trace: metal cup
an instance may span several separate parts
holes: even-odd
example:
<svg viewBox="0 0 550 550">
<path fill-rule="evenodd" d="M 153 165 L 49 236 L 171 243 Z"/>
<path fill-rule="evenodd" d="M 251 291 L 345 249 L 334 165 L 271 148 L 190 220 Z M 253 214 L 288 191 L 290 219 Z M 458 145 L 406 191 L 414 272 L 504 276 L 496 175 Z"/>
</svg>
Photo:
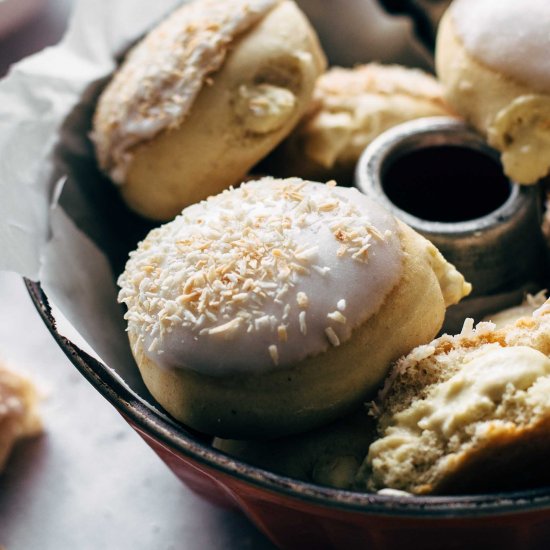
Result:
<svg viewBox="0 0 550 550">
<path fill-rule="evenodd" d="M 435 117 L 415 120 L 395 127 L 381 135 L 366 148 L 358 162 L 355 179 L 356 186 L 435 244 L 447 259 L 456 266 L 473 285 L 473 294 L 459 313 L 478 317 L 485 312 L 510 306 L 520 301 L 526 290 L 540 289 L 547 281 L 547 252 L 541 230 L 542 207 L 538 186 L 520 186 L 506 179 L 501 170 L 498 152 L 488 146 L 482 137 L 465 124 L 450 117 Z M 494 174 L 486 181 L 478 181 L 481 168 Z M 438 186 L 429 178 L 437 178 Z M 431 201 L 436 205 L 430 211 Z M 440 198 L 434 201 L 432 195 Z"/>
</svg>

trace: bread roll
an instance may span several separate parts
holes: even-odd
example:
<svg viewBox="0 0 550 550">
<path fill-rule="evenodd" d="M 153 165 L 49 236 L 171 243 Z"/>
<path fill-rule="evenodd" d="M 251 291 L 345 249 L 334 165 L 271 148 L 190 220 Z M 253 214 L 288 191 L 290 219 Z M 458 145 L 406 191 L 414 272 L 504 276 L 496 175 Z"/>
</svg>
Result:
<svg viewBox="0 0 550 550">
<path fill-rule="evenodd" d="M 491 323 L 480 323 L 474 330 L 471 319 L 466 322 L 462 333 L 454 337 L 445 335 L 427 345 L 421 346 L 397 362 L 381 395 L 379 425 L 382 437 L 371 445 L 367 458 L 358 477 L 360 487 L 375 490 L 387 487 L 423 494 L 496 492 L 547 483 L 550 479 L 547 466 L 550 453 L 550 300 L 529 316 L 499 330 Z"/>
<path fill-rule="evenodd" d="M 392 361 L 420 343 L 430 340 L 441 327 L 446 305 L 455 303 L 471 289 L 460 274 L 444 260 L 434 246 L 356 190 L 294 179 L 282 180 L 266 179 L 251 181 L 186 209 L 174 221 L 152 231 L 132 254 L 120 279 L 120 301 L 127 304 L 128 335 L 137 364 L 151 393 L 171 415 L 199 431 L 228 438 L 271 437 L 307 430 L 346 414 L 377 389 Z"/>
<path fill-rule="evenodd" d="M 374 418 L 368 414 L 367 408 L 362 406 L 359 410 L 343 418 L 314 430 L 282 438 L 267 440 L 232 440 L 216 438 L 213 443 L 214 447 L 242 461 L 278 474 L 316 484 L 343 489 L 352 489 L 360 466 L 376 434 Z"/>
<path fill-rule="evenodd" d="M 350 69 L 334 67 L 321 76 L 316 83 L 313 102 L 299 124 L 270 157 L 265 170 L 280 176 L 297 176 L 324 181 L 333 178 L 342 183 L 351 183 L 355 166 L 364 148 L 382 132 L 402 122 L 428 116 L 448 116 L 454 114 L 443 99 L 441 87 L 434 77 L 420 70 L 393 65 L 386 66 L 372 63 Z"/>
<path fill-rule="evenodd" d="M 438 33 L 436 52 L 437 73 L 445 88 L 445 97 L 454 109 L 485 136 L 490 144 L 500 151 L 505 172 L 515 182 L 531 185 L 547 174 L 550 168 L 550 43 L 550 4 L 545 0 L 528 0 L 521 2 L 514 0 L 455 0 L 441 22 Z"/>
<path fill-rule="evenodd" d="M 130 208 L 144 216 L 158 220 L 170 220 L 184 207 L 239 182 L 246 172 L 282 140 L 298 121 L 310 101 L 315 80 L 325 67 L 325 60 L 314 31 L 292 0 L 196 0 L 181 7 L 156 28 L 131 51 L 99 99 L 94 119 L 92 136 L 100 166 L 120 187 L 120 192 Z"/>
</svg>

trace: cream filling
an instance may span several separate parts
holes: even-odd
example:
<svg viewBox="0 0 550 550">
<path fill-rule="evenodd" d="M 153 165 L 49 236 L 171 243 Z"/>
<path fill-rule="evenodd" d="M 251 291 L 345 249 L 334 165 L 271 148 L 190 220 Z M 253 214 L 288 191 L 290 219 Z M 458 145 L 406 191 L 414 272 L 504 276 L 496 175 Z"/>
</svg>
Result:
<svg viewBox="0 0 550 550">
<path fill-rule="evenodd" d="M 427 258 L 439 282 L 446 307 L 457 303 L 465 296 L 469 295 L 472 290 L 472 285 L 464 280 L 463 276 L 453 265 L 448 263 L 438 249 L 432 244 L 427 241 L 426 252 Z"/>
<path fill-rule="evenodd" d="M 250 132 L 258 134 L 266 134 L 280 129 L 293 114 L 297 103 L 297 99 L 293 92 L 285 88 L 264 83 L 256 85 L 243 85 L 239 88 L 234 109 L 243 126 Z"/>
<path fill-rule="evenodd" d="M 405 460 L 409 453 L 415 453 L 419 437 L 427 430 L 448 441 L 456 434 L 475 422 L 490 419 L 506 393 L 532 390 L 540 393 L 538 389 L 542 378 L 550 375 L 550 359 L 542 353 L 526 346 L 501 347 L 494 343 L 472 354 L 471 360 L 465 362 L 459 371 L 448 380 L 433 387 L 427 398 L 415 402 L 409 407 L 394 416 L 394 424 L 387 430 L 386 436 L 372 444 L 369 453 L 369 459 L 374 462 L 381 454 L 390 453 Z M 525 398 L 529 400 L 529 392 Z"/>
<path fill-rule="evenodd" d="M 396 223 L 393 217 L 355 189 L 346 189 L 294 179 L 278 181 L 266 178 L 223 193 L 186 209 L 176 220 L 153 231 L 132 255 L 119 282 L 121 289 L 119 300 L 128 304 L 128 330 L 134 333 L 150 358 L 164 367 L 184 367 L 210 374 L 227 374 L 233 372 L 260 372 L 292 365 L 303 359 L 320 353 L 349 339 L 353 330 L 377 311 L 402 274 L 402 251 Z"/>
<path fill-rule="evenodd" d="M 550 95 L 525 95 L 517 98 L 504 108 L 499 111 L 488 129 L 488 139 L 490 144 L 502 152 L 501 158 L 505 172 L 512 180 L 526 184 L 535 183 L 547 174 L 550 169 Z"/>
</svg>

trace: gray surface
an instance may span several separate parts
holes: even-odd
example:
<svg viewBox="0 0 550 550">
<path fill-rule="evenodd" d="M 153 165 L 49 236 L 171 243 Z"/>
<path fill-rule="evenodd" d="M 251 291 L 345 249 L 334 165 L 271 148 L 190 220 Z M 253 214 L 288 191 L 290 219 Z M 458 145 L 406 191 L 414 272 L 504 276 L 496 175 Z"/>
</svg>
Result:
<svg viewBox="0 0 550 550">
<path fill-rule="evenodd" d="M 57 346 L 37 314 L 19 277 L 11 274 L 0 274 L 0 360 L 30 374 L 44 394 L 42 408 L 45 430 L 44 436 L 19 443 L 0 477 L 0 546 L 10 550 L 85 550 L 89 549 L 176 550 L 266 549 L 273 547 L 241 514 L 213 507 L 190 492 L 168 469 L 116 412 L 76 370 Z M 49 0 L 46 9 L 9 36 L 0 39 L 0 76 L 6 72 L 11 63 L 47 45 L 57 43 L 64 29 L 71 0 Z"/>
</svg>

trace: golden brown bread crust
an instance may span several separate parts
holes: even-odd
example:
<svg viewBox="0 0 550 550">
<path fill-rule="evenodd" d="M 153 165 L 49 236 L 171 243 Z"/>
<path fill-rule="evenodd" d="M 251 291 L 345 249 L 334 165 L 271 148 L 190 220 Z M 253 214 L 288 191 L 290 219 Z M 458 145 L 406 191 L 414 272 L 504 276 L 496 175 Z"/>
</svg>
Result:
<svg viewBox="0 0 550 550">
<path fill-rule="evenodd" d="M 492 426 L 487 438 L 472 451 L 458 455 L 448 466 L 447 474 L 437 482 L 420 487 L 417 493 L 448 494 L 478 493 L 524 489 L 530 487 L 543 486 L 550 482 L 550 472 L 548 468 L 547 458 L 550 454 L 550 412 L 536 422 L 525 427 L 521 427 L 511 423 L 506 425 Z"/>
</svg>

